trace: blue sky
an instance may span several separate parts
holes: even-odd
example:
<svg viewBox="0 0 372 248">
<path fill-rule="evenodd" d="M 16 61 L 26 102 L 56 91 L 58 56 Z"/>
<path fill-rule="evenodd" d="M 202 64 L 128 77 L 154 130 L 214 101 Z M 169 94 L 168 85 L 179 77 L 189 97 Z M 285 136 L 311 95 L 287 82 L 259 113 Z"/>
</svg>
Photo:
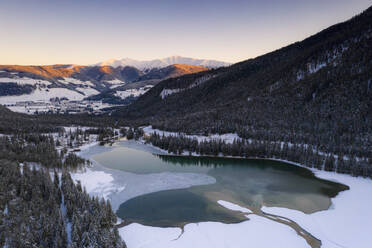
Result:
<svg viewBox="0 0 372 248">
<path fill-rule="evenodd" d="M 257 56 L 305 38 L 335 23 L 346 20 L 366 9 L 372 4 L 371 0 L 314 0 L 310 1 L 288 0 L 255 0 L 237 1 L 204 0 L 194 1 L 166 0 L 138 1 L 100 0 L 63 1 L 51 0 L 2 0 L 0 10 L 0 45 L 1 49 L 0 64 L 52 64 L 61 63 L 90 64 L 113 58 L 153 59 L 176 55 L 236 62 Z"/>
</svg>

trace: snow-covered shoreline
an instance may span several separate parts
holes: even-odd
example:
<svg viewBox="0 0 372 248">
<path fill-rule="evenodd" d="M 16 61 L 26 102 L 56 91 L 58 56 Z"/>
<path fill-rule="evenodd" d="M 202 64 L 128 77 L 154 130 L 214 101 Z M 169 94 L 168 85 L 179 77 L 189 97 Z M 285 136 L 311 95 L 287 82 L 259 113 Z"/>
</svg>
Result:
<svg viewBox="0 0 372 248">
<path fill-rule="evenodd" d="M 307 215 L 295 210 L 272 207 L 262 207 L 264 212 L 287 217 L 296 222 L 309 232 L 322 241 L 322 247 L 329 248 L 348 247 L 369 248 L 372 243 L 372 237 L 368 231 L 371 227 L 372 219 L 372 211 L 369 209 L 372 204 L 372 180 L 368 179 L 360 178 L 329 172 L 313 170 L 316 176 L 320 178 L 345 184 L 349 186 L 350 190 L 341 192 L 338 196 L 332 199 L 332 205 L 330 209 Z"/>
<path fill-rule="evenodd" d="M 159 247 L 175 247 L 180 248 L 192 246 L 196 248 L 201 247 L 246 247 L 248 243 L 256 247 L 275 247 L 278 243 L 283 243 L 287 248 L 309 247 L 305 240 L 296 234 L 294 230 L 285 225 L 277 223 L 255 215 L 249 215 L 249 220 L 236 224 L 226 224 L 213 222 L 193 223 L 186 225 L 183 234 L 181 228 L 163 228 L 146 226 L 134 223 L 119 229 L 120 234 L 130 248 Z M 307 231 L 322 241 L 322 247 L 328 248 L 349 247 L 368 248 L 368 244 L 372 243 L 372 237 L 366 231 L 372 221 L 372 216 L 368 208 L 372 202 L 368 197 L 372 192 L 372 180 L 360 178 L 312 169 L 299 164 L 278 159 L 270 159 L 284 162 L 309 169 L 318 177 L 324 179 L 349 185 L 350 190 L 342 192 L 332 200 L 332 207 L 328 210 L 307 215 L 301 212 L 284 208 L 270 207 L 262 207 L 264 212 L 281 216 L 288 218 L 296 222 Z M 136 177 L 130 179 L 133 174 L 115 170 L 108 169 L 99 165 L 96 161 L 92 161 L 93 167 L 82 173 L 73 173 L 73 178 L 80 181 L 87 189 L 88 193 L 105 197 L 111 201 L 114 210 L 118 209 L 119 204 L 135 196 L 132 194 L 128 199 L 126 188 L 130 184 L 140 185 L 148 180 L 159 180 L 160 178 L 147 178 L 139 181 Z M 164 154 L 168 153 L 151 145 L 136 142 L 132 146 L 146 151 Z M 89 144 L 81 148 L 79 155 L 91 159 L 90 151 L 99 146 L 95 144 Z M 221 205 L 235 211 L 240 211 L 248 213 L 247 209 L 232 203 L 219 201 Z M 168 189 L 164 184 L 149 192 L 138 190 L 137 195 Z M 122 173 L 131 175 L 123 180 Z M 175 173 L 168 173 L 161 181 Z M 117 181 L 116 176 L 122 179 Z M 121 199 L 115 202 L 114 198 Z"/>
<path fill-rule="evenodd" d="M 372 212 L 368 209 L 372 202 L 368 196 L 372 195 L 372 180 L 354 177 L 347 175 L 313 169 L 294 162 L 274 158 L 266 160 L 279 161 L 309 169 L 319 178 L 349 185 L 350 190 L 342 192 L 333 199 L 330 209 L 312 214 L 305 214 L 299 211 L 275 207 L 262 207 L 264 212 L 285 217 L 294 221 L 311 234 L 322 241 L 322 247 L 328 248 L 349 247 L 368 248 L 372 241 L 372 236 L 368 235 L 367 231 L 372 220 Z M 172 247 L 183 248 L 191 245 L 195 248 L 201 247 L 244 247 L 248 244 L 254 244 L 254 247 L 274 247 L 279 243 L 284 243 L 287 248 L 309 247 L 309 245 L 292 230 L 285 226 L 278 227 L 276 222 L 267 222 L 256 216 L 249 215 L 249 221 L 236 224 L 225 224 L 212 222 L 196 223 L 185 225 L 184 233 L 180 236 L 181 230 L 177 228 L 167 228 L 149 227 L 134 223 L 119 230 L 121 235 L 126 241 L 129 248 L 146 247 Z M 232 203 L 225 202 L 223 206 L 236 206 L 232 210 L 242 210 L 246 209 Z M 208 238 L 213 233 L 213 241 Z M 297 238 L 304 242 L 296 243 Z M 279 237 L 275 236 L 276 233 L 282 233 Z M 168 152 L 158 148 L 160 152 Z M 272 243 L 267 243 L 269 239 Z M 152 145 L 143 144 L 151 147 Z M 263 225 L 262 230 L 259 229 Z M 152 234 L 156 233 L 156 237 Z"/>
<path fill-rule="evenodd" d="M 197 142 L 217 140 L 216 139 L 225 141 L 227 143 L 233 143 L 234 140 L 237 140 L 242 139 L 235 133 L 231 133 L 219 135 L 217 134 L 213 134 L 208 136 L 194 135 L 187 135 L 182 133 L 183 136 L 189 138 L 193 139 L 194 138 L 198 140 L 199 141 Z M 156 133 L 160 135 L 161 136 L 175 136 L 178 134 L 177 133 L 159 130 L 160 129 L 153 129 L 152 126 L 145 126 L 147 127 L 143 127 L 143 130 L 146 135 L 150 135 Z"/>
<path fill-rule="evenodd" d="M 88 193 L 95 196 L 103 197 L 110 200 L 113 210 L 116 211 L 122 203 L 137 196 L 160 191 L 172 189 L 180 189 L 187 188 L 198 185 L 213 184 L 216 180 L 212 177 L 204 174 L 192 173 L 181 173 L 167 172 L 148 174 L 138 174 L 107 168 L 101 165 L 96 161 L 92 157 L 96 154 L 107 151 L 115 147 L 100 146 L 96 144 L 89 144 L 82 148 L 78 155 L 92 162 L 92 166 L 81 171 L 71 173 L 72 178 L 76 181 L 80 181 L 83 187 L 85 187 Z M 144 147 L 143 149 L 150 151 L 155 151 L 151 149 Z M 132 147 L 137 145 L 138 143 L 133 141 Z"/>
</svg>

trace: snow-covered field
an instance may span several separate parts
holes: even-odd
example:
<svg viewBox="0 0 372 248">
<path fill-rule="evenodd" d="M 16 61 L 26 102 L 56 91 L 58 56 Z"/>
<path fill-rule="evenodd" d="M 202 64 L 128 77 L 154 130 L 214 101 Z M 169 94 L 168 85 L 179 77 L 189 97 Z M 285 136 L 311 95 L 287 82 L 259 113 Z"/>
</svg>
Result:
<svg viewBox="0 0 372 248">
<path fill-rule="evenodd" d="M 138 89 L 129 89 L 122 91 L 116 91 L 114 95 L 119 97 L 123 99 L 128 98 L 126 97 L 132 96 L 137 97 L 144 94 L 145 93 L 151 88 L 154 87 L 151 85 L 147 85 Z"/>
<path fill-rule="evenodd" d="M 78 79 L 67 77 L 65 78 L 64 78 L 60 80 L 58 80 L 60 83 L 68 85 L 68 84 L 83 85 L 90 86 L 94 86 L 94 84 L 92 82 L 88 81 L 82 81 Z"/>
<path fill-rule="evenodd" d="M 32 101 L 37 102 L 49 102 L 50 98 L 61 97 L 65 97 L 69 99 L 70 100 L 81 100 L 86 97 L 86 96 L 75 91 L 64 88 L 38 88 L 31 93 L 32 94 L 27 94 L 16 96 L 4 96 L 0 97 L 0 104 L 14 104 L 18 102 Z"/>
<path fill-rule="evenodd" d="M 94 95 L 101 93 L 95 89 L 94 89 L 90 87 L 77 87 L 76 90 L 83 93 L 85 96 L 86 97 Z"/>
<path fill-rule="evenodd" d="M 112 89 L 126 84 L 126 82 L 116 79 L 112 80 L 110 80 L 104 81 L 107 83 L 113 85 L 109 87 Z"/>
<path fill-rule="evenodd" d="M 5 83 L 16 83 L 22 85 L 50 85 L 51 83 L 51 82 L 44 80 L 36 79 L 26 78 L 28 77 L 21 78 L 17 77 L 15 78 L 0 78 L 0 83 L 4 82 Z"/>
</svg>

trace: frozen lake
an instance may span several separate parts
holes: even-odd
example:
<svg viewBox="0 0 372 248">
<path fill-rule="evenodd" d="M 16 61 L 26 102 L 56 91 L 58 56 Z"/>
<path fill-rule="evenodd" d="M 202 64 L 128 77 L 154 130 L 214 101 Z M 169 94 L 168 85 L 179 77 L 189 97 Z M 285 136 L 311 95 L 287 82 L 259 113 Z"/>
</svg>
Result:
<svg viewBox="0 0 372 248">
<path fill-rule="evenodd" d="M 192 180 L 198 174 L 200 179 L 207 179 L 203 182 L 193 182 L 191 187 L 183 188 L 170 186 L 169 190 L 155 191 L 149 194 L 145 193 L 122 202 L 116 213 L 119 217 L 128 221 L 152 226 L 167 227 L 178 226 L 186 224 L 207 221 L 214 221 L 226 223 L 235 223 L 247 219 L 234 211 L 227 209 L 218 204 L 217 200 L 225 200 L 258 212 L 262 206 L 271 207 L 283 207 L 307 213 L 311 213 L 328 209 L 331 204 L 331 198 L 336 196 L 341 191 L 348 189 L 345 185 L 317 178 L 310 170 L 282 162 L 266 160 L 255 160 L 224 158 L 194 157 L 181 157 L 155 154 L 150 150 L 146 151 L 141 149 L 140 145 L 129 141 L 120 143 L 110 148 L 102 148 L 102 152 L 95 153 L 91 158 L 108 169 L 129 173 L 138 180 L 134 187 L 142 188 L 143 182 L 139 179 L 154 175 L 165 175 L 170 179 L 174 175 L 181 175 Z M 208 178 L 214 178 L 213 182 L 208 182 Z"/>
<path fill-rule="evenodd" d="M 349 209 L 367 208 L 368 204 L 360 204 L 359 195 L 370 192 L 372 187 L 370 180 L 308 169 L 282 162 L 263 160 L 248 160 L 236 159 L 163 156 L 158 149 L 132 141 L 124 141 L 111 146 L 93 146 L 82 152 L 81 156 L 92 159 L 94 166 L 83 173 L 73 173 L 73 179 L 81 181 L 91 195 L 103 196 L 111 201 L 113 208 L 127 225 L 118 230 L 130 248 L 143 247 L 171 247 L 180 248 L 192 246 L 197 248 L 210 246 L 219 247 L 243 247 L 250 241 L 257 247 L 270 247 L 282 241 L 289 247 L 339 247 L 335 244 L 357 244 L 362 247 L 369 242 L 370 236 L 363 231 L 371 219 L 369 211 L 350 212 Z M 354 235 L 347 235 L 342 227 L 346 225 L 353 227 Z"/>
</svg>

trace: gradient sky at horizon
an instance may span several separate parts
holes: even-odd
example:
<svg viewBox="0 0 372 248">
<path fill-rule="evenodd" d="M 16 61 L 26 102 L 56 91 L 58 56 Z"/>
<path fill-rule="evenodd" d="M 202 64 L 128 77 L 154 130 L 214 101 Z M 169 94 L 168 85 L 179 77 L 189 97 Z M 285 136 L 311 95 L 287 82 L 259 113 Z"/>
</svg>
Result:
<svg viewBox="0 0 372 248">
<path fill-rule="evenodd" d="M 310 1 L 296 0 L 191 0 L 187 1 L 167 0 L 139 0 L 135 1 L 115 0 L 0 0 L 0 64 L 86 64 L 91 64 L 114 58 L 120 59 L 126 57 L 142 60 L 161 58 L 176 55 L 198 58 L 213 59 L 230 62 L 237 62 L 263 54 L 303 39 L 329 26 L 348 19 L 366 9 L 372 4 L 371 0 L 314 0 Z"/>
</svg>

